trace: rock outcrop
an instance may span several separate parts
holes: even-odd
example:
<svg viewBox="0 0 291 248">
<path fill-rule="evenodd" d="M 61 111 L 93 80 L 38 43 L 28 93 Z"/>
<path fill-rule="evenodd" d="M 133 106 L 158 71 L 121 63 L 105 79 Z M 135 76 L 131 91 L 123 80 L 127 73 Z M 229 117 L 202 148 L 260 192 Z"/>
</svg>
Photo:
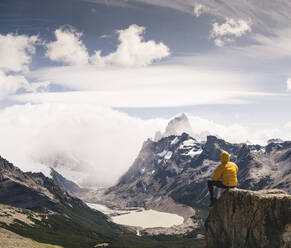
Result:
<svg viewBox="0 0 291 248">
<path fill-rule="evenodd" d="M 252 191 L 237 189 L 232 189 L 225 192 L 215 204 L 211 210 L 205 224 L 206 232 L 206 247 L 209 248 L 291 248 L 291 196 L 281 190 L 270 190 Z"/>
</svg>

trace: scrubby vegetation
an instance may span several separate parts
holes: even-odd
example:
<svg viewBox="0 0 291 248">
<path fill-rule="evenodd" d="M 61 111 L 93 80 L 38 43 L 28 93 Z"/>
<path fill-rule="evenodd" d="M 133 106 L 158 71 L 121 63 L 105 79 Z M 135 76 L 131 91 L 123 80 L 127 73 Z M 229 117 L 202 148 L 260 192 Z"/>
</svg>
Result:
<svg viewBox="0 0 291 248">
<path fill-rule="evenodd" d="M 59 211 L 63 214 L 53 214 L 43 215 L 41 220 L 33 219 L 34 225 L 30 225 L 21 221 L 14 221 L 13 224 L 8 225 L 4 223 L 0 223 L 0 226 L 13 232 L 41 243 L 59 245 L 65 248 L 91 248 L 103 243 L 108 243 L 108 248 L 179 248 L 198 248 L 203 247 L 203 241 L 195 239 L 196 235 L 178 236 L 161 236 L 151 237 L 147 236 L 141 237 L 136 236 L 135 233 L 131 232 L 124 228 L 113 223 L 107 221 L 107 217 L 101 213 L 93 211 L 91 209 L 82 207 L 74 206 L 74 208 L 64 208 L 63 206 L 59 206 Z M 24 210 L 23 213 L 27 213 L 28 217 L 32 219 L 30 211 Z"/>
</svg>

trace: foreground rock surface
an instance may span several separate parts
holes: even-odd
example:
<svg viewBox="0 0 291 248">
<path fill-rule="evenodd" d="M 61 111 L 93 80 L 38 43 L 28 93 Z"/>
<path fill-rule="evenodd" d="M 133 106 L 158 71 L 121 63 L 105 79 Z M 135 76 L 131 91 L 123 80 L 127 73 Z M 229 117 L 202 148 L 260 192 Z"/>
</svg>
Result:
<svg viewBox="0 0 291 248">
<path fill-rule="evenodd" d="M 211 210 L 205 224 L 206 232 L 206 248 L 218 248 L 222 247 L 233 248 L 280 248 L 291 248 L 291 196 L 281 190 L 272 190 L 250 191 L 238 189 L 231 189 L 223 194 L 219 200 L 215 204 Z"/>
</svg>

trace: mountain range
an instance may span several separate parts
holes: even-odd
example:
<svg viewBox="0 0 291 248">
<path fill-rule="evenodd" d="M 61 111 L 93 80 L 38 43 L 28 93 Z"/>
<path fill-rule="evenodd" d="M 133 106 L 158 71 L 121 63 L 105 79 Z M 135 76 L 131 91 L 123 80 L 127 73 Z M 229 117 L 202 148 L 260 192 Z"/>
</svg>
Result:
<svg viewBox="0 0 291 248">
<path fill-rule="evenodd" d="M 168 197 L 179 203 L 185 204 L 194 208 L 208 209 L 208 191 L 206 181 L 211 178 L 215 169 L 220 162 L 218 157 L 222 151 L 228 151 L 231 155 L 231 161 L 235 162 L 239 168 L 238 179 L 239 183 L 238 188 L 254 190 L 278 188 L 291 193 L 291 142 L 277 139 L 270 140 L 266 146 L 242 143 L 236 144 L 228 142 L 215 136 L 208 135 L 206 141 L 199 141 L 187 133 L 178 134 L 186 120 L 186 127 L 189 131 L 186 115 L 182 116 L 170 122 L 164 134 L 160 135 L 160 140 L 153 140 L 149 139 L 145 141 L 139 154 L 132 165 L 126 173 L 122 176 L 117 184 L 106 191 L 103 198 L 121 205 L 132 206 L 143 206 L 148 207 L 154 202 L 162 198 Z M 179 126 L 178 131 L 175 133 L 173 126 Z M 166 133 L 175 134 L 166 137 Z"/>
</svg>

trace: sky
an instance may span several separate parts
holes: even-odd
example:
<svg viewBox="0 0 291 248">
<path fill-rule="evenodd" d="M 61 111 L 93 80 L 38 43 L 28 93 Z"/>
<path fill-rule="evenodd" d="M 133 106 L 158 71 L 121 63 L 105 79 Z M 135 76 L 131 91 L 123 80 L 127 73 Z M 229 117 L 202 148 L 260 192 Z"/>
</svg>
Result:
<svg viewBox="0 0 291 248">
<path fill-rule="evenodd" d="M 146 139 L 153 138 L 157 131 L 163 131 L 171 118 L 185 112 L 189 118 L 195 133 L 208 132 L 232 142 L 246 142 L 265 144 L 269 138 L 291 139 L 291 119 L 290 115 L 291 93 L 291 2 L 287 0 L 243 0 L 239 1 L 215 0 L 24 0 L 1 0 L 0 8 L 0 154 L 24 170 L 49 172 L 48 167 L 53 166 L 67 177 L 83 185 L 112 185 L 131 165 Z"/>
</svg>

